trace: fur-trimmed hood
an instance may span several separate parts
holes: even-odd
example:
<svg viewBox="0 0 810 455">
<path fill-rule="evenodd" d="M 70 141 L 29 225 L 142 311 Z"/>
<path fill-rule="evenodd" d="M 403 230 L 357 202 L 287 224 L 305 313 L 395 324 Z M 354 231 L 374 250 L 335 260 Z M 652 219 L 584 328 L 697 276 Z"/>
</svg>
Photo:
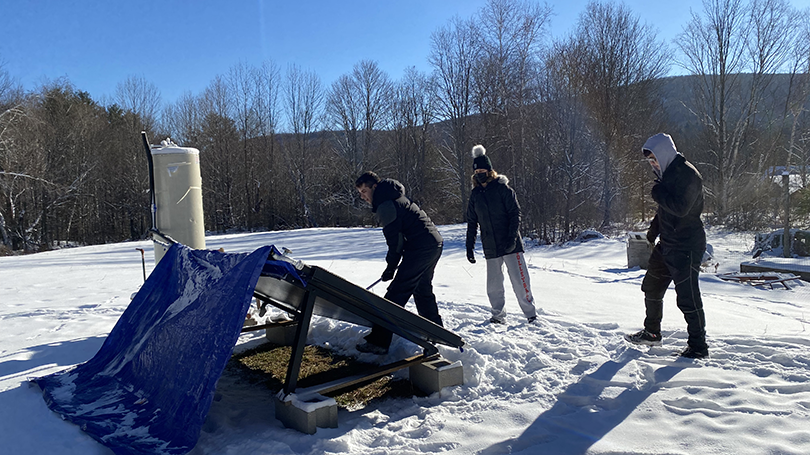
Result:
<svg viewBox="0 0 810 455">
<path fill-rule="evenodd" d="M 490 175 L 486 183 L 488 184 L 494 181 L 496 181 L 501 184 L 506 185 L 509 183 L 509 179 L 505 175 L 499 174 L 495 171 L 489 171 Z M 478 187 L 483 185 L 478 182 L 475 178 L 475 172 L 471 177 L 472 184 L 472 188 Z"/>
</svg>

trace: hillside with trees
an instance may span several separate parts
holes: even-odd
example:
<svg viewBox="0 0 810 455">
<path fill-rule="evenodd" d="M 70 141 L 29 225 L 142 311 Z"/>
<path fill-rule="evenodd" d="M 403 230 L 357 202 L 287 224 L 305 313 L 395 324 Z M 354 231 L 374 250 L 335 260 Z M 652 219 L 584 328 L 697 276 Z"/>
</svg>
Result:
<svg viewBox="0 0 810 455">
<path fill-rule="evenodd" d="M 767 175 L 776 165 L 799 172 L 803 189 L 795 193 L 790 216 L 797 227 L 807 227 L 810 202 L 807 171 L 810 167 L 810 122 L 807 111 L 810 94 L 810 28 L 807 13 L 794 10 L 785 0 L 707 0 L 674 43 L 664 43 L 626 7 L 616 2 L 590 2 L 568 37 L 552 41 L 547 33 L 551 7 L 527 0 L 493 0 L 473 18 L 453 20 L 431 34 L 430 73 L 409 69 L 401 80 L 394 80 L 373 61 L 357 61 L 352 71 L 325 85 L 317 74 L 295 65 L 282 69 L 270 60 L 257 67 L 240 63 L 214 79 L 201 94 L 187 93 L 175 101 L 163 102 L 156 86 L 135 75 L 120 83 L 112 100 L 99 101 L 63 78 L 26 91 L 0 65 L 0 253 L 41 251 L 63 241 L 91 244 L 142 238 L 149 226 L 147 163 L 139 132 L 146 131 L 154 144 L 170 136 L 175 143 L 200 150 L 206 230 L 214 232 L 371 224 L 370 214 L 353 187 L 354 178 L 367 169 L 403 182 L 409 194 L 438 223 L 462 223 L 469 194 L 473 144 L 484 144 L 496 170 L 508 177 L 517 192 L 524 216 L 524 233 L 542 242 L 566 241 L 588 227 L 608 231 L 643 226 L 654 210 L 649 194 L 653 178 L 639 151 L 646 138 L 661 131 L 671 133 L 680 151 L 703 173 L 706 195 L 706 222 L 736 229 L 757 229 L 783 223 L 784 193 Z M 669 76 L 671 68 L 680 68 L 684 76 Z"/>
</svg>

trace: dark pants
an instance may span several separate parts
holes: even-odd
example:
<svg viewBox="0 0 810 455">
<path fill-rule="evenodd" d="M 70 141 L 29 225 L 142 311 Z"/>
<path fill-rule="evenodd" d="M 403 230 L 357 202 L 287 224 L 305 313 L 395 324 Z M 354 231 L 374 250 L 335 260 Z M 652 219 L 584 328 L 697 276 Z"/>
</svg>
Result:
<svg viewBox="0 0 810 455">
<path fill-rule="evenodd" d="M 440 243 L 436 248 L 424 249 L 412 251 L 404 250 L 402 259 L 395 276 L 388 288 L 385 298 L 403 307 L 407 304 L 408 300 L 413 296 L 417 309 L 418 314 L 442 327 L 442 320 L 438 312 L 437 302 L 433 291 L 432 282 L 435 268 L 444 249 Z M 371 332 L 364 338 L 369 342 L 386 348 L 391 344 L 392 332 L 378 325 L 373 325 Z"/>
<path fill-rule="evenodd" d="M 687 324 L 688 346 L 699 350 L 707 348 L 705 337 L 705 317 L 698 282 L 698 278 L 703 251 L 682 251 L 663 248 L 659 243 L 652 252 L 647 270 L 641 288 L 645 295 L 646 316 L 644 324 L 646 330 L 655 333 L 660 333 L 663 314 L 663 298 L 670 283 L 674 281 L 677 297 L 677 306 L 683 313 Z"/>
</svg>

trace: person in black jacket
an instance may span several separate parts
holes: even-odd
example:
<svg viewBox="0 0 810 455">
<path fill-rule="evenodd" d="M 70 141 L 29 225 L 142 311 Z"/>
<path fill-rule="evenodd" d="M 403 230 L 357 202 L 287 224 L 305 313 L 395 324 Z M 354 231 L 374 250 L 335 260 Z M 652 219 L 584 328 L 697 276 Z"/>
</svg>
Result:
<svg viewBox="0 0 810 455">
<path fill-rule="evenodd" d="M 660 241 L 653 249 L 641 288 L 645 295 L 646 317 L 644 321 L 644 329 L 636 333 L 625 335 L 625 339 L 631 343 L 643 345 L 661 345 L 661 324 L 663 312 L 663 298 L 670 283 L 674 282 L 675 286 L 677 306 L 683 313 L 687 326 L 688 339 L 686 349 L 679 355 L 690 358 L 705 358 L 709 355 L 705 332 L 705 317 L 699 287 L 698 276 L 703 255 L 706 248 L 706 236 L 700 216 L 703 209 L 703 192 L 702 177 L 695 167 L 678 152 L 670 135 L 661 133 L 649 138 L 641 149 L 652 167 L 656 177 L 651 194 L 658 207 L 647 234 L 647 239 L 651 244 L 660 236 Z"/>
<path fill-rule="evenodd" d="M 383 232 L 388 248 L 386 259 L 387 266 L 381 277 L 382 281 L 392 281 L 384 297 L 400 306 L 404 307 L 412 295 L 419 315 L 442 327 L 442 323 L 432 285 L 434 271 L 443 250 L 443 239 L 436 227 L 424 211 L 406 197 L 404 186 L 398 181 L 391 179 L 380 179 L 374 172 L 364 172 L 356 181 L 355 185 L 362 199 L 371 204 L 372 209 L 383 228 Z M 356 345 L 359 351 L 381 355 L 387 353 L 392 339 L 392 332 L 375 324 L 363 343 Z"/>
<path fill-rule="evenodd" d="M 511 283 L 521 309 L 530 323 L 534 323 L 537 314 L 531 290 L 528 270 L 525 263 L 523 242 L 519 231 L 521 218 L 521 212 L 514 190 L 508 186 L 509 180 L 492 169 L 492 165 L 482 145 L 477 145 L 472 149 L 474 173 L 472 177 L 472 188 L 467 211 L 467 231 L 466 242 L 467 258 L 470 263 L 475 263 L 474 248 L 479 225 L 481 232 L 481 241 L 487 266 L 487 292 L 491 307 L 491 323 L 504 323 L 506 317 L 503 265 L 506 264 Z"/>
</svg>

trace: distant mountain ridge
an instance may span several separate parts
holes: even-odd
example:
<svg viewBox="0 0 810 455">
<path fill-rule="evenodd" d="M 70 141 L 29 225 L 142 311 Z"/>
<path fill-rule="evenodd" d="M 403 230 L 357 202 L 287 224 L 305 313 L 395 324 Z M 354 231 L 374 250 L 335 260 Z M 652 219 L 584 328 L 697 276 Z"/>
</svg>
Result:
<svg viewBox="0 0 810 455">
<path fill-rule="evenodd" d="M 691 75 L 663 77 L 660 91 L 667 123 L 676 131 L 690 135 L 694 134 L 700 126 L 699 119 L 690 110 L 694 82 L 701 76 Z M 774 74 L 766 89 L 766 95 L 758 111 L 757 119 L 761 121 L 783 115 L 791 80 L 791 74 Z M 739 75 L 739 84 L 746 88 L 750 86 L 753 75 L 748 73 Z M 736 118 L 739 111 L 739 104 L 736 111 L 732 109 L 730 119 Z M 740 99 L 732 96 L 728 101 L 734 103 Z M 805 109 L 810 109 L 810 101 L 805 100 Z M 730 107 L 736 107 L 732 103 Z M 747 89 L 742 92 L 748 93 Z M 809 75 L 799 75 L 805 77 Z"/>
</svg>

